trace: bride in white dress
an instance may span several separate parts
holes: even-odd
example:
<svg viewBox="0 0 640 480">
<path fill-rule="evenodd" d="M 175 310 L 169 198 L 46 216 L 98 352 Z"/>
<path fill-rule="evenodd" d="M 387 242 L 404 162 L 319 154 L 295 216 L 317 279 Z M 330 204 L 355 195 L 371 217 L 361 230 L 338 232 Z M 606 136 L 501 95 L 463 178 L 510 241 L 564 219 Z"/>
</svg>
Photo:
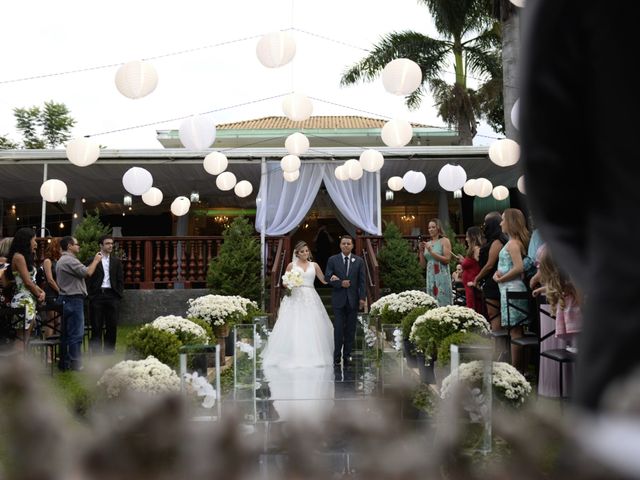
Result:
<svg viewBox="0 0 640 480">
<path fill-rule="evenodd" d="M 332 365 L 334 348 L 333 327 L 325 308 L 319 296 L 314 287 L 314 280 L 316 276 L 322 283 L 326 283 L 322 272 L 318 264 L 309 261 L 310 252 L 306 242 L 297 242 L 294 251 L 294 261 L 287 266 L 287 271 L 294 269 L 300 271 L 304 282 L 302 286 L 292 289 L 291 295 L 283 298 L 278 314 L 278 318 L 262 355 L 264 367 L 276 366 L 282 368 L 312 367 Z"/>
</svg>

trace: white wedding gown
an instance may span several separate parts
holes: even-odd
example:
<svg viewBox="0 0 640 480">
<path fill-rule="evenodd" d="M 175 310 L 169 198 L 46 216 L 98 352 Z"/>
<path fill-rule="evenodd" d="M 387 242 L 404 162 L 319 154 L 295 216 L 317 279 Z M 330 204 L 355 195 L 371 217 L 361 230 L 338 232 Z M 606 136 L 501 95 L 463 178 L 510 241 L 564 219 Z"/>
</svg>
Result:
<svg viewBox="0 0 640 480">
<path fill-rule="evenodd" d="M 262 354 L 263 362 L 263 367 L 298 368 L 332 365 L 334 348 L 333 327 L 325 308 L 313 285 L 316 274 L 314 264 L 310 261 L 306 272 L 295 263 L 292 268 L 301 272 L 304 285 L 293 289 L 290 296 L 285 296 L 282 301 L 276 323 Z"/>
</svg>

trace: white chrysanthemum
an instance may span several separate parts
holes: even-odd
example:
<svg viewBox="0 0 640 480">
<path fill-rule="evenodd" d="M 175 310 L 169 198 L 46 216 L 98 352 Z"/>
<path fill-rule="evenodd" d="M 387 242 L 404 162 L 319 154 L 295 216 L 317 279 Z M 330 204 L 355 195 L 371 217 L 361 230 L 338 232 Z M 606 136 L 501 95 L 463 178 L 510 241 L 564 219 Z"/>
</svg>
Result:
<svg viewBox="0 0 640 480">
<path fill-rule="evenodd" d="M 229 318 L 247 315 L 247 307 L 251 306 L 257 309 L 257 303 L 239 296 L 227 296 L 211 294 L 188 300 L 189 307 L 187 311 L 187 316 L 192 317 L 199 318 L 209 322 L 213 326 L 221 326 L 225 324 Z"/>
<path fill-rule="evenodd" d="M 180 391 L 180 381 L 175 371 L 152 356 L 148 356 L 145 360 L 130 360 L 122 361 L 105 371 L 98 382 L 98 386 L 104 388 L 109 398 L 115 398 L 125 391 L 131 391 L 143 393 L 156 394 Z"/>
<path fill-rule="evenodd" d="M 372 314 L 381 314 L 385 306 L 390 311 L 401 313 L 405 313 L 410 311 L 417 307 L 425 307 L 434 308 L 438 306 L 437 302 L 434 298 L 422 291 L 416 290 L 410 290 L 395 294 L 390 294 L 382 297 L 372 304 L 370 310 Z"/>
<path fill-rule="evenodd" d="M 205 330 L 199 325 L 189 320 L 179 316 L 169 315 L 167 316 L 163 316 L 157 317 L 154 321 L 150 323 L 150 326 L 156 329 L 166 331 L 175 334 L 182 332 L 191 334 L 203 340 L 203 343 L 207 343 L 209 339 Z"/>
</svg>

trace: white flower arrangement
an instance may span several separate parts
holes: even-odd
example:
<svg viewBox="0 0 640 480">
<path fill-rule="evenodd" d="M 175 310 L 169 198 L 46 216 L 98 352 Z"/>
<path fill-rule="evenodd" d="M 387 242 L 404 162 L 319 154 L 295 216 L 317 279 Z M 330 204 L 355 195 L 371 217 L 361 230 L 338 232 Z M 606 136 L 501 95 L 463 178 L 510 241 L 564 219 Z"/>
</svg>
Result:
<svg viewBox="0 0 640 480">
<path fill-rule="evenodd" d="M 377 341 L 377 337 L 375 332 L 371 328 L 365 320 L 363 316 L 358 315 L 358 320 L 361 325 L 363 329 L 364 335 L 364 340 L 368 347 L 373 347 Z"/>
<path fill-rule="evenodd" d="M 247 315 L 249 307 L 258 308 L 257 303 L 245 298 L 238 296 L 227 296 L 211 294 L 188 300 L 188 305 L 187 316 L 198 318 L 207 321 L 213 326 L 221 326 L 235 323 Z"/>
<path fill-rule="evenodd" d="M 304 282 L 303 278 L 301 274 L 298 270 L 293 270 L 293 269 L 286 272 L 282 277 L 282 282 L 284 286 L 290 290 L 302 286 Z"/>
<path fill-rule="evenodd" d="M 184 374 L 185 386 L 187 393 L 191 395 L 194 395 L 199 398 L 203 396 L 202 407 L 210 409 L 214 406 L 217 398 L 216 390 L 213 387 L 209 382 L 206 377 L 201 376 L 200 377 L 196 371 L 191 374 L 188 373 Z"/>
<path fill-rule="evenodd" d="M 197 324 L 189 320 L 179 316 L 171 315 L 158 317 L 149 324 L 152 328 L 169 332 L 178 335 L 182 333 L 195 336 L 202 343 L 207 344 L 210 340 L 204 328 Z"/>
<path fill-rule="evenodd" d="M 522 405 L 532 390 L 530 383 L 524 377 L 516 368 L 509 364 L 504 362 L 493 362 L 492 384 L 495 395 L 501 400 L 506 403 L 516 407 Z M 461 364 L 458 369 L 458 381 L 463 382 L 472 388 L 481 385 L 483 374 L 483 362 L 479 361 L 474 361 Z M 443 399 L 450 396 L 454 388 L 455 383 L 454 379 L 454 375 L 451 374 L 443 380 L 441 391 L 441 396 Z"/>
<path fill-rule="evenodd" d="M 175 371 L 152 356 L 148 356 L 145 360 L 130 360 L 122 361 L 105 371 L 96 385 L 105 389 L 108 398 L 115 398 L 125 391 L 154 394 L 180 391 L 180 380 Z"/>
<path fill-rule="evenodd" d="M 399 327 L 393 330 L 394 340 L 393 348 L 398 351 L 402 349 L 402 344 L 403 340 L 402 331 Z"/>
<path fill-rule="evenodd" d="M 410 290 L 395 294 L 390 294 L 380 298 L 371 305 L 370 312 L 373 315 L 387 315 L 391 317 L 385 320 L 385 323 L 399 323 L 405 315 L 415 308 L 420 307 L 426 307 L 430 309 L 438 307 L 437 300 L 423 291 L 415 290 Z"/>
<path fill-rule="evenodd" d="M 236 344 L 236 348 L 243 353 L 247 355 L 248 359 L 253 359 L 254 355 L 254 347 L 248 343 L 246 342 L 241 341 L 237 341 Z"/>
</svg>

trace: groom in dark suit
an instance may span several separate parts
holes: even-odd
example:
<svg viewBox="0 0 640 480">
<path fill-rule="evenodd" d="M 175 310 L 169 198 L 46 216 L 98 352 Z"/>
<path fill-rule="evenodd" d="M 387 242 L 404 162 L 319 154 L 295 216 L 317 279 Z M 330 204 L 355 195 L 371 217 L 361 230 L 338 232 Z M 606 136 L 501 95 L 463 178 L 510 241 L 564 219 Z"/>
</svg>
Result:
<svg viewBox="0 0 640 480">
<path fill-rule="evenodd" d="M 343 358 L 346 365 L 351 359 L 351 354 L 354 344 L 358 310 L 364 308 L 366 297 L 364 263 L 361 258 L 351 253 L 354 246 L 353 238 L 348 235 L 341 236 L 340 245 L 341 253 L 330 257 L 327 263 L 325 274 L 325 280 L 333 287 L 332 296 L 332 305 L 334 313 L 334 364 L 338 366 Z"/>
</svg>

